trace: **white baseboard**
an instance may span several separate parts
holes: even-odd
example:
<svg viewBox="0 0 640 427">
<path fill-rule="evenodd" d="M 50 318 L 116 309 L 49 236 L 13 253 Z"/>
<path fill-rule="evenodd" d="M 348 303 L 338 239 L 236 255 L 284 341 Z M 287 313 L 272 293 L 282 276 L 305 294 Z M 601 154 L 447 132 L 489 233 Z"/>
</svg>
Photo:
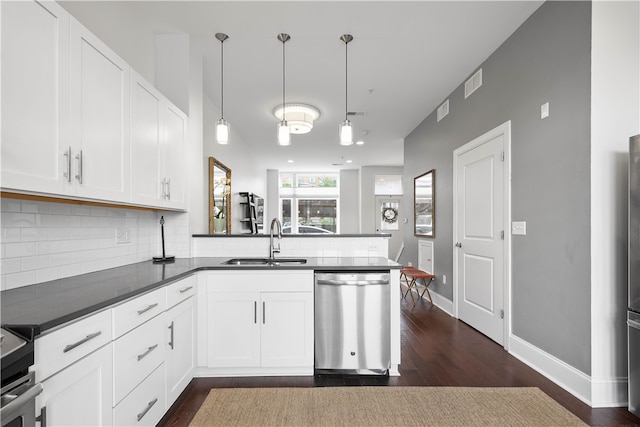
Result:
<svg viewBox="0 0 640 427">
<path fill-rule="evenodd" d="M 444 311 L 451 316 L 454 317 L 453 302 L 445 297 L 444 297 L 436 292 L 432 291 L 431 290 L 431 294 L 433 302 L 437 307 Z"/>
<path fill-rule="evenodd" d="M 593 408 L 606 407 L 623 407 L 627 405 L 627 378 L 601 378 L 595 379 L 518 337 L 511 334 L 509 344 L 509 353 L 543 375 Z"/>
</svg>

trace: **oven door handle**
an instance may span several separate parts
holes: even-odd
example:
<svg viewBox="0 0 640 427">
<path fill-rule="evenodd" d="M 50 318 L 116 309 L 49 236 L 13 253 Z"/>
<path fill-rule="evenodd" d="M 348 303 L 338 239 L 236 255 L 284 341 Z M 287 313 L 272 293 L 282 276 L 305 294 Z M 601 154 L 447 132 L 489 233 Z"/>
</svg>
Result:
<svg viewBox="0 0 640 427">
<path fill-rule="evenodd" d="M 23 406 L 32 400 L 43 391 L 43 387 L 41 383 L 37 383 L 30 386 L 8 403 L 0 408 L 0 419 L 7 420 L 13 419 L 16 415 L 20 415 Z"/>
</svg>

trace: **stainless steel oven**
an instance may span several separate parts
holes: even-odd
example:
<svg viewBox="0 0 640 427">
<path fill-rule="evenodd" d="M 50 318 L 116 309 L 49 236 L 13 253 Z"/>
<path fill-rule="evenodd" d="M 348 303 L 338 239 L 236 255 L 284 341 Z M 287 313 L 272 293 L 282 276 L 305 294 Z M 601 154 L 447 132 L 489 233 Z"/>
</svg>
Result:
<svg viewBox="0 0 640 427">
<path fill-rule="evenodd" d="M 0 419 L 2 427 L 22 427 L 35 425 L 35 397 L 43 391 L 41 384 L 35 382 L 34 372 L 29 372 L 29 368 L 33 363 L 33 341 L 3 328 L 0 332 L 0 341 L 1 357 L 0 362 L 2 375 L 1 379 L 0 400 Z"/>
</svg>

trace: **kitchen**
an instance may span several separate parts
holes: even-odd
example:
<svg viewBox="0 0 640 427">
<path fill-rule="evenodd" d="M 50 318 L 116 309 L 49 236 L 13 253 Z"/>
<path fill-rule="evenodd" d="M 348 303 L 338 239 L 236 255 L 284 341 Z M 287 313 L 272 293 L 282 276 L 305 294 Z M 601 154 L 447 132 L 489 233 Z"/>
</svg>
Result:
<svg viewBox="0 0 640 427">
<path fill-rule="evenodd" d="M 608 190 L 621 181 L 621 172 L 624 162 L 618 153 L 626 152 L 626 146 L 629 136 L 638 133 L 637 122 L 637 99 L 632 96 L 637 83 L 633 69 L 625 68 L 627 62 L 619 58 L 615 62 L 605 56 L 610 42 L 625 46 L 615 38 L 620 36 L 625 43 L 635 39 L 614 31 L 606 31 L 612 24 L 607 20 L 609 12 L 604 5 L 596 2 L 592 4 L 575 4 L 581 18 L 578 27 L 566 24 L 566 28 L 576 30 L 576 34 L 565 34 L 561 29 L 565 27 L 549 16 L 554 15 L 568 19 L 566 14 L 575 14 L 562 8 L 569 6 L 548 4 L 543 5 L 524 28 L 519 31 L 526 35 L 515 34 L 483 65 L 485 84 L 468 102 L 497 102 L 504 109 L 511 109 L 524 115 L 529 113 L 529 118 L 514 120 L 514 144 L 512 156 L 513 170 L 513 200 L 512 219 L 529 221 L 529 234 L 525 237 L 513 236 L 513 304 L 507 315 L 512 317 L 513 333 L 509 350 L 555 377 L 567 379 L 562 382 L 586 401 L 596 406 L 617 406 L 625 402 L 626 370 L 624 361 L 626 357 L 618 350 L 624 346 L 624 304 L 621 300 L 619 284 L 625 282 L 626 266 L 619 253 L 624 220 L 621 216 L 624 209 L 622 197 Z M 3 273 L 3 289 L 40 282 L 128 264 L 148 259 L 159 254 L 158 215 L 152 212 L 106 207 L 90 207 L 82 205 L 63 205 L 59 203 L 18 201 L 14 199 L 3 199 Z M 451 112 L 454 113 L 462 101 L 459 88 L 454 89 L 471 75 L 489 54 L 499 46 L 497 42 L 483 57 L 479 58 L 467 69 L 424 111 L 405 111 L 407 115 L 416 114 L 414 126 L 407 129 L 407 136 L 404 140 L 404 157 L 397 165 L 404 164 L 403 179 L 405 188 L 404 195 L 410 199 L 405 204 L 411 203 L 412 184 L 413 178 L 430 169 L 436 169 L 438 185 L 443 185 L 444 190 L 438 192 L 438 225 L 438 232 L 434 238 L 436 259 L 435 264 L 438 280 L 434 285 L 436 303 L 451 311 L 453 292 L 450 280 L 445 284 L 443 275 L 454 277 L 452 248 L 453 244 L 450 221 L 452 204 L 445 188 L 451 187 L 451 150 L 440 152 L 429 149 L 423 140 L 448 140 L 453 146 L 460 145 L 489 130 L 484 123 L 500 124 L 512 116 L 486 108 L 482 114 L 495 116 L 468 117 L 459 119 L 482 123 L 470 129 L 460 126 L 460 122 L 447 122 L 446 117 L 442 124 L 455 123 L 461 135 L 452 133 L 440 135 L 441 129 L 428 122 L 435 121 L 435 115 L 431 116 L 412 133 L 413 128 L 451 93 Z M 232 93 L 227 87 L 225 91 L 226 115 L 232 126 L 232 143 L 222 148 L 209 144 L 202 145 L 188 144 L 187 154 L 190 159 L 198 159 L 190 164 L 189 171 L 200 171 L 189 175 L 188 213 L 164 213 L 167 250 L 178 258 L 192 257 L 192 234 L 204 233 L 207 228 L 207 197 L 205 160 L 212 155 L 230 167 L 233 172 L 233 191 L 249 190 L 268 197 L 273 193 L 267 185 L 270 181 L 246 171 L 255 169 L 256 161 L 240 148 L 238 116 L 233 121 L 231 113 Z M 183 64 L 192 60 L 186 51 L 178 49 L 183 55 L 184 61 L 170 61 L 170 57 L 163 60 L 173 67 L 165 72 L 172 75 L 188 73 L 196 73 L 189 81 L 196 87 L 172 87 L 172 100 L 184 110 L 189 111 L 189 130 L 197 135 L 189 134 L 189 140 L 212 140 L 212 125 L 219 117 L 216 97 L 204 101 L 201 94 L 196 97 L 187 96 L 198 92 L 200 67 L 193 66 L 186 69 Z M 110 15 L 108 10 L 99 9 L 93 21 L 99 20 L 105 23 L 102 27 L 97 22 L 92 25 L 92 30 L 121 53 L 132 64 L 142 63 L 140 68 L 151 82 L 154 76 L 151 54 L 142 55 L 127 51 L 144 39 L 146 48 L 153 47 L 154 40 L 149 40 L 149 35 L 128 40 L 124 32 L 110 35 L 103 17 Z M 552 40 L 567 40 L 566 52 L 576 52 L 576 59 L 564 74 L 553 66 L 557 52 L 548 53 L 538 45 L 530 46 L 526 39 L 527 31 L 543 37 L 535 30 L 548 27 L 556 29 L 558 33 L 551 33 Z M 502 81 L 509 82 L 517 87 L 527 88 L 544 96 L 529 105 L 522 100 L 533 94 L 513 92 L 523 98 L 514 100 L 501 97 L 487 82 L 491 82 L 489 69 L 492 65 L 503 71 Z M 66 236 L 51 237 L 42 243 L 37 235 L 26 236 L 25 233 L 37 233 L 29 224 L 35 222 L 37 218 L 63 222 L 65 231 L 73 233 L 80 242 L 74 242 Z M 558 95 L 565 95 L 557 100 L 550 99 L 550 121 L 542 121 L 538 118 L 530 118 L 539 112 L 525 113 L 530 110 L 538 110 L 545 101 L 549 103 L 549 87 L 544 82 L 559 82 L 562 87 L 571 88 L 571 94 L 564 94 L 554 86 Z M 101 224 L 122 224 L 124 231 L 128 229 L 137 233 L 135 245 L 113 245 L 113 231 L 102 235 Z M 410 226 L 404 230 L 405 251 L 401 261 L 417 263 L 417 241 Z M 577 195 L 579 203 L 575 203 L 575 208 L 592 213 L 592 218 L 597 224 L 591 226 L 586 218 L 565 206 L 559 209 L 556 202 L 567 194 Z M 335 47 L 336 63 L 340 64 L 336 79 L 339 83 L 336 98 L 341 100 L 339 92 L 343 89 L 343 47 L 338 39 L 339 34 L 331 37 L 336 39 Z M 615 110 L 624 110 L 628 116 L 623 115 L 612 117 L 607 107 L 612 101 L 613 93 L 627 93 L 626 103 Z M 564 105 L 575 113 L 568 116 L 573 120 L 565 124 L 555 124 L 553 130 L 560 133 L 552 138 L 542 127 L 559 115 L 566 121 Z M 529 56 L 538 67 L 512 74 L 501 61 L 520 63 L 533 67 L 530 62 L 524 61 L 523 56 Z M 556 184 L 566 179 L 566 168 L 572 168 L 576 165 L 575 183 L 570 188 L 560 188 Z M 188 41 L 182 36 L 166 35 L 160 45 L 185 46 Z M 269 88 L 273 92 L 274 104 L 280 102 L 280 67 L 273 71 L 278 80 Z M 571 149 L 566 152 L 553 145 L 559 141 L 573 141 L 574 149 L 581 153 L 579 158 L 575 158 Z M 566 247 L 567 255 L 579 254 L 579 259 L 557 256 L 553 251 L 544 251 L 545 247 Z M 375 209 L 375 203 L 367 201 L 363 193 L 362 224 L 370 223 L 365 213 Z M 219 44 L 214 44 L 213 33 L 219 29 L 211 27 L 211 34 L 207 33 L 208 47 L 217 60 Z M 623 90 L 611 92 L 607 85 L 611 83 L 607 77 L 615 73 L 618 83 Z M 280 53 L 276 39 L 277 30 L 270 38 L 275 45 L 272 56 L 279 61 Z M 335 120 L 331 120 L 332 133 L 336 132 L 342 109 L 340 102 Z M 37 251 L 48 247 L 59 251 L 52 256 L 42 257 Z M 549 271 L 553 273 L 542 285 L 538 276 L 538 271 Z M 616 286 L 601 286 L 605 277 L 615 277 Z M 537 312 L 529 310 L 529 300 L 546 308 Z M 527 163 L 530 158 L 548 166 L 542 170 Z M 224 54 L 233 53 L 231 42 L 238 36 L 229 31 L 231 37 Z M 267 221 L 275 215 L 268 210 L 278 205 L 267 200 Z M 229 61 L 225 70 L 225 79 L 232 78 L 233 72 Z M 367 170 L 371 175 L 384 174 L 398 174 L 394 171 L 387 172 L 388 165 L 382 172 Z M 602 135 L 617 135 L 618 146 L 612 147 L 610 139 Z M 357 44 L 349 47 L 349 54 L 358 59 Z M 613 13 L 625 17 L 638 15 L 614 9 Z M 418 163 L 418 159 L 438 159 L 437 164 Z M 537 148 L 541 134 L 550 145 Z M 287 50 L 288 63 L 294 63 L 294 50 Z M 592 70 L 590 76 L 575 71 L 581 67 Z M 581 86 L 569 86 L 567 82 L 573 81 L 576 76 L 580 77 L 579 82 Z M 278 146 L 269 150 L 279 157 L 283 157 Z M 632 32 L 637 30 L 637 22 L 626 23 Z M 637 56 L 637 49 L 628 45 L 625 50 Z M 548 158 L 542 153 L 550 151 L 556 153 L 556 158 Z M 559 194 L 548 194 L 542 190 L 557 188 Z M 353 232 L 373 232 L 374 228 L 370 226 Z M 82 230 L 72 230 L 75 223 L 85 224 Z M 275 138 L 275 130 L 269 127 L 269 141 Z M 570 137 L 565 134 L 576 131 L 580 133 L 579 137 Z M 561 322 L 565 325 L 561 328 L 545 322 Z M 573 224 L 571 231 L 559 227 L 564 224 Z M 595 47 L 592 53 L 584 44 L 585 41 Z M 194 113 L 203 109 L 210 112 L 206 115 Z M 589 158 L 603 160 L 594 164 L 589 163 Z M 547 201 L 530 206 L 534 199 Z M 589 181 L 589 175 L 593 183 L 588 186 L 578 184 Z M 537 260 L 544 252 L 548 252 L 548 258 Z M 157 83 L 163 80 L 160 72 L 155 78 Z M 533 327 L 541 322 L 545 326 L 539 330 Z M 569 306 L 575 308 L 565 315 L 564 310 Z M 295 32 L 291 30 L 292 42 L 297 40 Z M 589 259 L 601 259 L 607 262 L 590 262 Z M 581 144 L 580 140 L 591 141 L 591 145 Z M 402 40 L 398 40 L 394 43 L 401 49 Z M 633 8 L 636 3 L 632 2 L 624 5 Z M 355 40 L 359 40 L 356 30 L 348 30 L 354 32 Z M 481 101 L 481 96 L 489 96 L 489 100 Z M 266 252 L 268 244 L 259 246 Z M 622 25 L 615 19 L 617 30 Z M 530 199 L 522 194 L 535 194 Z M 127 19 L 134 19 L 135 14 L 130 14 Z M 276 124 L 277 120 L 271 116 L 272 124 Z M 555 206 L 551 216 L 549 206 Z M 216 86 L 220 83 L 218 79 L 213 79 Z M 396 253 L 389 251 L 388 256 L 392 257 Z M 296 148 L 295 137 L 291 148 Z M 615 220 L 605 221 L 611 215 Z M 204 104 L 204 108 L 197 108 L 198 104 Z M 564 345 L 568 339 L 572 346 Z M 524 52 L 519 56 L 512 52 Z M 317 121 L 318 129 L 323 121 Z M 240 217 L 232 212 L 232 218 Z M 358 62 L 350 57 L 352 64 Z M 457 117 L 452 113 L 448 119 Z M 351 79 L 350 87 L 356 83 Z M 57 223 L 50 228 L 60 227 Z M 515 134 L 518 129 L 523 134 Z M 304 147 L 296 147 L 304 152 Z M 283 244 L 290 240 L 284 238 Z M 515 75 L 523 76 L 518 80 Z M 301 136 L 299 145 L 303 145 Z M 553 301 L 553 307 L 547 307 Z M 524 82 L 525 77 L 531 81 Z"/>
</svg>

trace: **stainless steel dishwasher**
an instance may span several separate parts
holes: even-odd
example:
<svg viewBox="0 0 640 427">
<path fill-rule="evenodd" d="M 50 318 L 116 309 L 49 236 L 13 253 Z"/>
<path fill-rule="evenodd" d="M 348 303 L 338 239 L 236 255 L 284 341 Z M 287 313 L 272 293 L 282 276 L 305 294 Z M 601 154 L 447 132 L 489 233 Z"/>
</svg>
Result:
<svg viewBox="0 0 640 427">
<path fill-rule="evenodd" d="M 315 373 L 387 374 L 390 366 L 390 272 L 366 272 L 320 272 L 315 274 Z"/>
</svg>

